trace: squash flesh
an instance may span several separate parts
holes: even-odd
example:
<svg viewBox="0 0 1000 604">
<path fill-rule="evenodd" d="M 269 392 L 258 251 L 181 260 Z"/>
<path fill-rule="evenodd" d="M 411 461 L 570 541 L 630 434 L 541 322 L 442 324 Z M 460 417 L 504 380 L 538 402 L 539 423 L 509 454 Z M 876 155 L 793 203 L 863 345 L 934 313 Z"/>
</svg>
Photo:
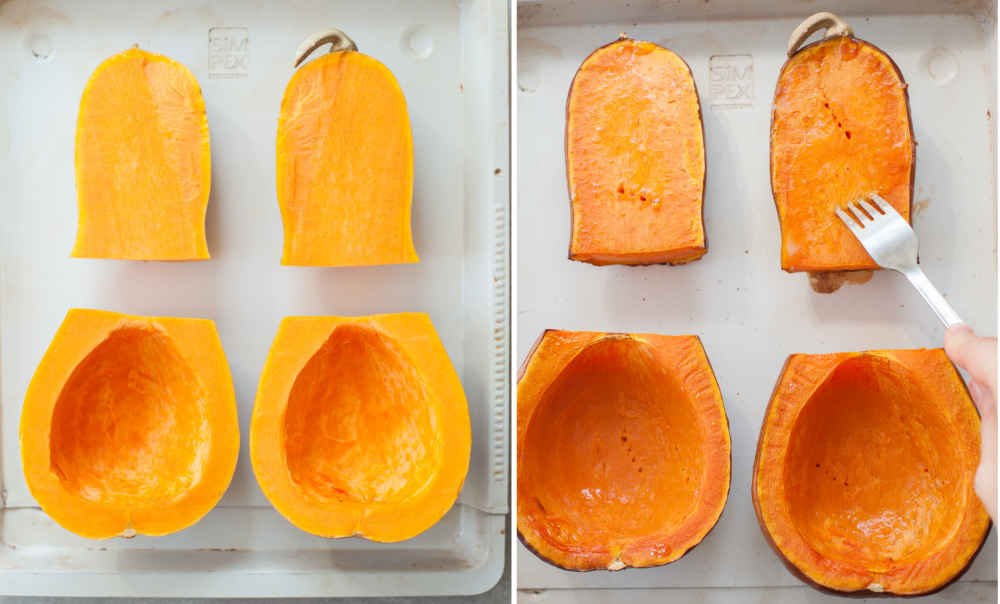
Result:
<svg viewBox="0 0 1000 604">
<path fill-rule="evenodd" d="M 908 221 L 910 216 L 914 146 L 905 83 L 889 57 L 871 44 L 849 37 L 828 39 L 804 48 L 791 57 L 783 68 L 776 87 L 771 130 L 771 183 L 782 232 L 782 268 L 787 271 L 813 271 L 867 270 L 879 268 L 833 211 L 874 192 L 888 201 Z"/>
<path fill-rule="evenodd" d="M 123 509 L 154 506 L 168 503 L 184 493 L 196 482 L 208 457 L 206 443 L 209 439 L 204 394 L 192 370 L 181 357 L 173 343 L 161 333 L 142 327 L 122 327 L 113 332 L 79 364 L 62 390 L 53 412 L 50 442 L 52 466 L 65 488 L 84 499 Z"/>
<path fill-rule="evenodd" d="M 961 489 L 963 476 L 950 470 L 963 464 L 960 453 L 950 443 L 957 438 L 943 413 L 925 393 L 909 379 L 904 368 L 862 357 L 843 362 L 814 394 L 798 417 L 789 447 L 785 481 L 789 509 L 799 531 L 821 555 L 830 559 L 864 564 L 867 568 L 884 572 L 898 564 L 912 563 L 927 553 L 956 528 L 961 519 L 960 503 L 952 494 Z"/>
<path fill-rule="evenodd" d="M 277 140 L 277 191 L 285 232 L 282 264 L 332 266 L 392 264 L 417 262 L 410 226 L 413 183 L 413 147 L 410 123 L 404 96 L 393 74 L 379 61 L 358 52 L 334 52 L 312 60 L 297 71 L 286 88 L 279 117 Z"/>
<path fill-rule="evenodd" d="M 285 454 L 292 481 L 308 496 L 323 501 L 338 501 L 395 503 L 410 497 L 426 484 L 439 465 L 440 445 L 435 434 L 435 420 L 431 397 L 416 371 L 406 360 L 397 344 L 369 327 L 342 324 L 335 329 L 321 349 L 310 359 L 296 379 L 290 394 L 285 422 Z"/>
<path fill-rule="evenodd" d="M 78 233 L 72 257 L 142 260 L 193 260 L 209 258 L 204 223 L 210 189 L 211 169 L 207 117 L 199 86 L 188 68 L 163 56 L 132 48 L 103 62 L 92 75 L 81 100 L 76 139 L 76 176 L 79 212 Z"/>
<path fill-rule="evenodd" d="M 550 331 L 546 331 L 525 363 L 517 394 L 518 534 L 527 546 L 544 559 L 566 569 L 582 570 L 653 566 L 674 561 L 703 539 L 718 519 L 727 498 L 730 474 L 728 425 L 719 391 L 699 341 L 695 337 Z"/>
<path fill-rule="evenodd" d="M 694 260 L 706 253 L 702 214 L 705 168 L 704 144 L 698 96 L 690 69 L 678 55 L 653 43 L 624 39 L 597 50 L 584 61 L 573 80 L 567 104 L 566 143 L 567 172 L 572 212 L 571 259 L 598 264 L 634 264 L 681 263 Z"/>
<path fill-rule="evenodd" d="M 250 455 L 259 486 L 277 511 L 303 531 L 330 538 L 361 536 L 374 541 L 393 542 L 411 538 L 437 522 L 453 506 L 468 470 L 471 440 L 468 406 L 458 378 L 428 316 L 416 312 L 365 317 L 286 317 L 279 328 L 260 379 L 250 431 Z"/>
<path fill-rule="evenodd" d="M 139 534 L 163 536 L 194 524 L 220 500 L 233 476 L 239 451 L 239 429 L 232 381 L 219 338 L 211 321 L 168 317 L 142 317 L 98 310 L 72 309 L 67 315 L 31 379 L 22 408 L 19 433 L 21 460 L 27 486 L 44 511 L 58 524 L 82 537 L 101 538 Z"/>
<path fill-rule="evenodd" d="M 910 595 L 933 592 L 956 578 L 974 557 L 989 528 L 989 517 L 973 491 L 973 478 L 979 458 L 979 418 L 958 374 L 941 349 L 884 351 L 790 356 L 767 409 L 757 449 L 752 490 L 754 505 L 762 530 L 776 552 L 795 574 L 814 585 L 842 592 L 871 591 Z"/>
<path fill-rule="evenodd" d="M 536 408 L 524 442 L 523 469 L 524 500 L 529 503 L 525 513 L 538 513 L 540 521 L 536 527 L 561 548 L 587 548 L 596 543 L 619 550 L 636 540 L 680 524 L 693 510 L 704 474 L 703 443 L 697 417 L 676 379 L 657 363 L 641 343 L 628 339 L 608 339 L 592 344 L 570 363 L 546 392 Z"/>
</svg>

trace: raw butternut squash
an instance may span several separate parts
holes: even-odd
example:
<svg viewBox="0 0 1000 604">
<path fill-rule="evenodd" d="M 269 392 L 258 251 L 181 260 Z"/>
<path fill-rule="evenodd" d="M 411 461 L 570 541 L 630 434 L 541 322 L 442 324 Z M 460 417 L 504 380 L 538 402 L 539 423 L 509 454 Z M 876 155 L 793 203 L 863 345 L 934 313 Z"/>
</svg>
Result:
<svg viewBox="0 0 1000 604">
<path fill-rule="evenodd" d="M 911 201 L 915 144 L 911 126 L 906 85 L 901 74 L 889 56 L 871 44 L 853 37 L 850 28 L 835 16 L 825 12 L 807 19 L 792 36 L 788 58 L 777 81 L 771 124 L 771 184 L 782 232 L 782 268 L 788 272 L 866 270 L 879 268 L 833 211 L 871 192 L 881 195 L 909 221 Z M 816 29 L 830 26 L 827 38 L 798 50 L 797 46 Z"/>
<path fill-rule="evenodd" d="M 569 258 L 597 265 L 616 264 L 644 265 L 662 263 L 678 264 L 698 259 L 707 251 L 702 218 L 705 171 L 705 154 L 700 108 L 695 82 L 686 63 L 676 53 L 652 43 L 624 38 L 596 50 L 584 61 L 574 77 L 567 102 L 565 139 L 567 171 L 572 220 Z"/>
<path fill-rule="evenodd" d="M 420 312 L 362 317 L 287 317 L 282 321 L 261 376 L 251 424 L 250 455 L 259 485 L 276 509 L 295 526 L 307 532 L 326 537 L 361 536 L 374 541 L 393 542 L 411 538 L 433 525 L 453 506 L 468 471 L 470 451 L 470 422 L 464 391 L 428 316 Z"/>
<path fill-rule="evenodd" d="M 134 48 L 111 57 L 99 65 L 88 81 L 81 100 L 76 135 L 76 181 L 79 217 L 73 257 L 136 260 L 199 260 L 209 258 L 204 225 L 210 190 L 211 172 L 209 133 L 202 93 L 192 73 L 184 66 L 164 56 Z"/>
<path fill-rule="evenodd" d="M 517 530 L 523 543 L 543 559 L 565 569 L 582 570 L 656 566 L 677 560 L 704 538 L 718 520 L 726 502 L 730 484 L 731 444 L 723 400 L 698 337 L 555 331 L 545 331 L 525 361 L 517 388 Z"/>
<path fill-rule="evenodd" d="M 106 311 L 74 309 L 68 313 L 37 368 L 26 393 L 20 421 L 21 462 L 28 487 L 44 511 L 57 523 L 80 536 L 93 538 L 174 533 L 195 523 L 217 503 L 228 487 L 237 463 L 239 436 L 234 389 L 225 356 L 213 322 L 201 319 L 132 316 Z"/>
<path fill-rule="evenodd" d="M 927 350 L 900 350 L 789 356 L 765 413 L 756 454 L 752 492 L 755 510 L 765 537 L 793 573 L 811 584 L 840 592 L 868 591 L 901 594 L 919 594 L 937 590 L 956 578 L 973 558 L 985 538 L 991 521 L 972 488 L 980 454 L 980 420 L 959 375 L 941 349 Z"/>
<path fill-rule="evenodd" d="M 331 52 L 301 66 L 289 81 L 282 100 L 277 133 L 277 193 L 284 226 L 283 265 L 336 266 L 410 263 L 419 261 L 413 245 L 410 222 L 413 184 L 413 143 L 406 103 L 398 82 L 386 66 L 375 59 L 357 51 L 354 42 L 337 29 L 309 37 L 299 49 L 296 66 L 321 44 L 332 43 Z"/>
</svg>

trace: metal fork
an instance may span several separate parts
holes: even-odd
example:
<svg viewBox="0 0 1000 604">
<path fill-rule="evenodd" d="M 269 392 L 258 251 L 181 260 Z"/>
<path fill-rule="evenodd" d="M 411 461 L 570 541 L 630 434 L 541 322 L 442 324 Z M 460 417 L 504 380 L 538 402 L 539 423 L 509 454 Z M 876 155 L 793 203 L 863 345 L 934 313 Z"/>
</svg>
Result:
<svg viewBox="0 0 1000 604">
<path fill-rule="evenodd" d="M 877 194 L 871 192 L 866 199 L 861 199 L 847 205 L 846 211 L 838 207 L 835 213 L 850 230 L 878 265 L 901 273 L 906 276 L 946 327 L 962 322 L 957 313 L 926 276 L 918 264 L 918 240 L 916 234 L 907 222 L 892 206 Z"/>
</svg>

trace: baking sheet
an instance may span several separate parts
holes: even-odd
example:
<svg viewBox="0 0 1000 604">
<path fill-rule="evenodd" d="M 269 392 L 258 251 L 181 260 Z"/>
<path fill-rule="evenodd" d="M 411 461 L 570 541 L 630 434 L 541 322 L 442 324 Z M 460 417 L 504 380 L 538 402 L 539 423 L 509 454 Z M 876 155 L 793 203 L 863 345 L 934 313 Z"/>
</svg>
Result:
<svg viewBox="0 0 1000 604">
<path fill-rule="evenodd" d="M 717 526 L 699 546 L 681 560 L 661 568 L 573 574 L 546 564 L 518 544 L 518 589 L 801 586 L 781 564 L 760 534 L 750 498 L 751 470 L 760 423 L 774 384 L 788 353 L 941 346 L 943 332 L 934 315 L 903 277 L 885 270 L 863 285 L 847 285 L 829 296 L 812 292 L 806 275 L 781 272 L 779 226 L 769 186 L 768 149 L 771 100 L 790 32 L 805 16 L 823 9 L 841 13 L 859 36 L 881 47 L 897 62 L 908 84 L 917 147 L 913 221 L 921 242 L 921 265 L 966 321 L 982 333 L 996 335 L 995 28 L 993 9 L 982 3 L 883 2 L 874 14 L 860 2 L 779 2 L 754 5 L 727 0 L 630 3 L 613 7 L 601 2 L 544 1 L 518 3 L 518 313 L 516 358 L 519 363 L 545 328 L 699 335 L 712 362 L 726 405 L 732 437 L 732 482 L 728 503 Z M 705 214 L 708 254 L 686 266 L 596 267 L 567 260 L 570 222 L 563 153 L 565 99 L 574 73 L 588 53 L 622 33 L 664 45 L 683 56 L 693 70 L 703 113 L 707 160 Z M 962 582 L 997 580 L 997 542 L 994 530 Z"/>
<path fill-rule="evenodd" d="M 0 524 L 0 593 L 119 596 L 276 596 L 416 595 L 474 593 L 489 589 L 502 574 L 507 504 L 508 215 L 507 4 L 499 1 L 265 2 L 169 0 L 157 3 L 12 0 L 0 5 L 1 166 L 0 284 L 0 366 L 3 503 Z M 470 471 L 457 505 L 430 531 L 400 544 L 377 544 L 358 539 L 324 540 L 296 530 L 273 510 L 254 481 L 248 455 L 249 423 L 258 377 L 281 317 L 288 315 L 357 315 L 405 311 L 428 312 L 459 374 L 469 400 L 473 437 Z M 58 528 L 36 507 L 21 473 L 16 437 L 21 401 L 33 370 L 69 307 L 99 308 L 136 314 L 210 317 L 217 325 L 234 378 L 243 446 L 233 483 L 217 508 L 194 527 L 167 537 L 87 541 Z M 332 269 L 279 267 L 282 233 L 274 179 L 274 140 L 278 110 L 298 45 L 309 33 L 338 26 L 396 74 L 408 102 L 415 146 L 413 228 L 420 264 Z M 201 85 L 210 127 L 213 177 L 207 222 L 210 262 L 144 263 L 69 259 L 76 228 L 73 152 L 78 103 L 86 80 L 100 61 L 135 44 L 187 64 Z"/>
</svg>

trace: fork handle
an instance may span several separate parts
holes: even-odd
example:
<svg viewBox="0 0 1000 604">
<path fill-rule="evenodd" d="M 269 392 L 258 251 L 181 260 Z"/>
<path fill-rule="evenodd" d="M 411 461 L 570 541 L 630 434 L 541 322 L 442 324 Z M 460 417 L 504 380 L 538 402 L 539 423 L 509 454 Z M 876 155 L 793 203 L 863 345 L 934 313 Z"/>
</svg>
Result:
<svg viewBox="0 0 1000 604">
<path fill-rule="evenodd" d="M 931 282 L 919 266 L 915 265 L 911 268 L 901 271 L 927 302 L 946 328 L 962 322 L 957 313 L 935 286 Z"/>
</svg>

